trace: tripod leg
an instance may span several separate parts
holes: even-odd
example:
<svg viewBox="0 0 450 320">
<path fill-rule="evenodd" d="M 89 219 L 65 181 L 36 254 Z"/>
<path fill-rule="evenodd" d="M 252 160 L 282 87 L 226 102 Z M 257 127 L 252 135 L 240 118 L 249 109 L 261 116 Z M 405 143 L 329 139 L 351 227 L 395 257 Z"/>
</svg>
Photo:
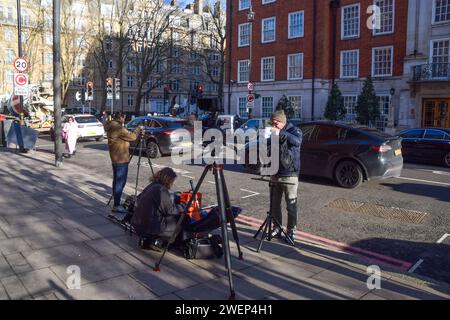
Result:
<svg viewBox="0 0 450 320">
<path fill-rule="evenodd" d="M 137 166 L 137 172 L 135 188 L 135 199 L 137 196 L 137 192 L 139 179 L 140 171 L 141 162 L 143 146 L 144 144 L 144 140 L 142 139 L 140 139 L 139 146 L 139 156 Z"/>
<path fill-rule="evenodd" d="M 263 233 L 258 246 L 257 251 L 259 253 L 262 247 L 262 245 L 264 241 L 266 238 L 269 225 L 272 223 L 270 215 L 269 215 L 266 220 L 266 222 Z"/>
<path fill-rule="evenodd" d="M 226 266 L 228 273 L 229 284 L 230 290 L 230 299 L 235 299 L 235 294 L 232 276 L 230 250 L 228 236 L 226 213 L 224 195 L 223 184 L 219 170 L 222 170 L 222 167 L 218 167 L 217 168 L 215 164 L 214 171 L 217 197 L 220 211 L 221 226 L 222 230 L 223 246 Z"/>
<path fill-rule="evenodd" d="M 177 225 L 168 243 L 164 249 L 164 250 L 159 260 L 155 265 L 154 271 L 159 271 L 159 266 L 160 266 L 165 255 L 168 250 L 169 246 L 173 243 L 180 232 L 182 228 L 182 225 L 186 216 L 187 216 L 187 211 L 196 197 L 197 194 L 206 176 L 206 175 L 211 167 L 211 165 L 207 165 L 209 166 L 206 166 L 198 183 L 197 184 L 195 189 L 191 198 L 186 206 L 185 210 L 180 218 L 177 223 Z"/>
<path fill-rule="evenodd" d="M 224 194 L 224 197 L 228 221 L 230 221 L 230 225 L 232 230 L 233 237 L 236 243 L 238 251 L 239 259 L 241 260 L 243 259 L 243 255 L 240 246 L 236 225 L 233 213 L 230 199 L 223 172 L 223 170 L 222 169 L 219 173 L 222 181 L 222 185 Z"/>
</svg>

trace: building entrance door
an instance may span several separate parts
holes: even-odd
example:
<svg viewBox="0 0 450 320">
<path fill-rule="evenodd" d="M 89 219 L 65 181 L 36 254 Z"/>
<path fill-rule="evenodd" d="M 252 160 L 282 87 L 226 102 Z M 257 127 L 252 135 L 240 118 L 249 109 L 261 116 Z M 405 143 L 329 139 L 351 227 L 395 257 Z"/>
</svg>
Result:
<svg viewBox="0 0 450 320">
<path fill-rule="evenodd" d="M 446 128 L 450 128 L 450 98 L 443 98 L 441 99 L 424 99 L 423 106 L 422 127 Z"/>
</svg>

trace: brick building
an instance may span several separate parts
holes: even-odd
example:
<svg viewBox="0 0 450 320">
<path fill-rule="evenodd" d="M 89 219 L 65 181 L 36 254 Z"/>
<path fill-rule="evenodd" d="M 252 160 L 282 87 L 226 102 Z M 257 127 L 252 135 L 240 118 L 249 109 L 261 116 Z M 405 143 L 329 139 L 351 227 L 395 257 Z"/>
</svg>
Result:
<svg viewBox="0 0 450 320">
<path fill-rule="evenodd" d="M 408 23 L 408 0 L 307 0 L 303 1 L 291 0 L 228 0 L 228 38 L 230 42 L 227 90 L 226 95 L 228 99 L 225 105 L 230 107 L 230 112 L 247 116 L 245 98 L 247 93 L 246 84 L 248 80 L 253 82 L 261 98 L 256 100 L 252 113 L 252 117 L 269 117 L 281 97 L 285 94 L 296 107 L 296 117 L 304 120 L 322 118 L 332 84 L 335 80 L 342 91 L 348 111 L 347 119 L 351 121 L 355 119 L 354 108 L 357 96 L 361 91 L 363 82 L 369 75 L 373 77 L 376 92 L 379 97 L 382 116 L 375 125 L 380 128 L 393 127 L 399 124 L 399 106 L 401 93 L 410 89 L 404 74 Z M 255 14 L 254 22 L 247 21 L 250 4 Z M 251 53 L 252 63 L 248 64 Z M 379 22 L 375 26 L 372 21 Z"/>
</svg>

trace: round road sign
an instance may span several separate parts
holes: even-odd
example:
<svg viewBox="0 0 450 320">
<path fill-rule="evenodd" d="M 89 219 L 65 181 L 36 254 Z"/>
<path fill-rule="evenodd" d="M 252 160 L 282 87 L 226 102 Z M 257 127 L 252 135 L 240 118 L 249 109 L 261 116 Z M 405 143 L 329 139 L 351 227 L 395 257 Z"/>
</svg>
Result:
<svg viewBox="0 0 450 320">
<path fill-rule="evenodd" d="M 250 91 L 254 91 L 254 84 L 251 82 L 250 81 L 247 85 L 248 90 Z"/>
<path fill-rule="evenodd" d="M 255 99 L 255 96 L 253 94 L 249 94 L 248 96 L 247 94 L 247 102 L 249 103 L 253 103 Z"/>
<path fill-rule="evenodd" d="M 14 67 L 17 71 L 22 73 L 23 72 L 27 72 L 29 68 L 29 65 L 27 61 L 23 58 L 22 58 L 19 57 L 14 60 Z"/>
<path fill-rule="evenodd" d="M 28 84 L 28 79 L 27 75 L 23 74 L 16 74 L 14 77 L 14 81 L 16 85 L 20 86 L 24 86 Z"/>
</svg>

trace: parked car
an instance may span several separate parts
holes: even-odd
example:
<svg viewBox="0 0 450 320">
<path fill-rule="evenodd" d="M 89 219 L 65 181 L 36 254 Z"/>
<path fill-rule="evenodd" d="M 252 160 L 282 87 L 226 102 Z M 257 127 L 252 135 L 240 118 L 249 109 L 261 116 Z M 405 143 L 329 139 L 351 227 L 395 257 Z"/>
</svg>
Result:
<svg viewBox="0 0 450 320">
<path fill-rule="evenodd" d="M 82 114 L 80 115 L 64 115 L 62 119 L 63 124 L 68 121 L 68 117 L 73 117 L 78 126 L 79 131 L 81 135 L 79 139 L 94 139 L 97 141 L 103 141 L 105 133 L 103 125 L 96 117 L 91 115 Z M 55 139 L 54 129 L 53 126 L 50 130 L 50 135 L 53 142 Z"/>
<path fill-rule="evenodd" d="M 130 131 L 134 131 L 138 126 L 143 126 L 145 130 L 144 138 L 146 143 L 146 150 L 142 150 L 151 158 L 157 158 L 163 155 L 168 155 L 177 148 L 181 148 L 188 147 L 193 145 L 192 141 L 188 142 L 182 141 L 182 136 L 175 131 L 178 129 L 186 129 L 193 135 L 193 127 L 191 127 L 188 121 L 184 119 L 171 117 L 159 117 L 145 116 L 136 118 L 130 122 L 125 127 Z M 130 148 L 135 148 L 138 141 L 130 142 Z"/>
<path fill-rule="evenodd" d="M 402 143 L 403 155 L 406 161 L 413 161 L 443 165 L 450 167 L 450 129 L 428 128 L 419 128 L 417 129 L 412 129 L 401 132 L 400 135 L 403 139 Z"/>
<path fill-rule="evenodd" d="M 403 160 L 401 148 L 401 138 L 397 136 L 391 136 L 377 130 L 362 126 L 345 124 L 329 121 L 319 121 L 306 123 L 300 125 L 303 135 L 303 141 L 301 149 L 301 175 L 321 177 L 332 179 L 341 187 L 352 189 L 358 187 L 365 181 L 395 177 L 400 177 L 403 167 Z M 246 155 L 250 153 L 251 148 L 257 148 L 257 143 L 253 141 L 246 145 Z M 252 166 L 245 164 L 255 172 L 260 170 L 261 165 Z"/>
</svg>

